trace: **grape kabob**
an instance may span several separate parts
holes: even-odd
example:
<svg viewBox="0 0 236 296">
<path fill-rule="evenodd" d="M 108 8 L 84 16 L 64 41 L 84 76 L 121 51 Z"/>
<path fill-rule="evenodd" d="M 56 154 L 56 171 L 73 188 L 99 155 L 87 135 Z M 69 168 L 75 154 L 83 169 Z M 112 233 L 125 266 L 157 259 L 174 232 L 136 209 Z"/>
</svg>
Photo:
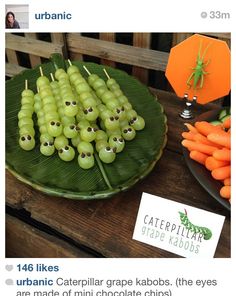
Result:
<svg viewBox="0 0 236 296">
<path fill-rule="evenodd" d="M 21 148 L 27 151 L 28 151 L 32 150 L 35 146 L 35 142 L 34 135 L 35 137 L 34 123 L 32 117 L 34 110 L 34 94 L 32 90 L 28 89 L 28 82 L 29 81 L 25 80 L 25 88 L 21 94 L 21 108 L 18 114 L 18 121 L 19 133 L 20 137 L 19 138 L 19 144 Z"/>
</svg>

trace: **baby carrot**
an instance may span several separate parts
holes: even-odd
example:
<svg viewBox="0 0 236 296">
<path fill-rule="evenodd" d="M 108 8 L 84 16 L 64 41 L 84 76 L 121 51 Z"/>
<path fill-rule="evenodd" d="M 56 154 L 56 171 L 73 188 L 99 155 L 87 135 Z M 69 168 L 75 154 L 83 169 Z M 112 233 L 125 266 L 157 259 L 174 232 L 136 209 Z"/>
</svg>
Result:
<svg viewBox="0 0 236 296">
<path fill-rule="evenodd" d="M 212 156 L 208 156 L 205 162 L 205 164 L 206 168 L 211 171 L 215 169 L 229 165 L 229 162 L 227 161 L 221 161 L 216 159 Z"/>
<path fill-rule="evenodd" d="M 207 137 L 199 133 L 197 133 L 193 135 L 193 140 L 197 142 L 200 142 L 207 145 L 214 146 L 220 148 L 223 146 L 220 146 L 208 140 Z"/>
<path fill-rule="evenodd" d="M 231 175 L 231 166 L 229 165 L 227 166 L 226 166 L 214 169 L 211 173 L 214 179 L 219 180 L 223 180 L 230 177 Z"/>
<path fill-rule="evenodd" d="M 217 148 L 212 146 L 203 144 L 188 140 L 183 140 L 182 143 L 182 145 L 188 149 L 190 151 L 194 151 L 192 150 L 198 151 L 204 153 L 208 155 L 212 155 L 215 150 L 217 150 Z"/>
<path fill-rule="evenodd" d="M 205 165 L 205 162 L 208 156 L 208 155 L 205 154 L 201 152 L 193 150 L 193 151 L 190 152 L 190 158 L 203 165 Z"/>
<path fill-rule="evenodd" d="M 195 123 L 195 127 L 200 134 L 201 132 L 201 134 L 206 136 L 211 133 L 220 131 L 221 129 L 222 131 L 221 126 L 215 126 L 210 123 L 206 121 L 200 121 Z"/>
<path fill-rule="evenodd" d="M 231 150 L 230 150 L 226 148 L 222 148 L 224 149 L 219 149 L 213 152 L 213 157 L 218 160 L 225 161 L 230 161 L 231 159 Z"/>
<path fill-rule="evenodd" d="M 212 133 L 208 134 L 207 139 L 214 143 L 219 144 L 217 145 L 221 145 L 227 148 L 230 148 L 231 146 L 231 135 L 229 133 L 222 131 L 218 133 Z"/>
<path fill-rule="evenodd" d="M 224 185 L 226 186 L 230 186 L 231 184 L 231 178 L 227 178 L 225 179 L 224 180 Z"/>
<path fill-rule="evenodd" d="M 190 131 L 194 133 L 197 133 L 198 132 L 196 128 L 192 125 L 189 123 L 184 123 L 184 124 L 188 129 Z"/>
<path fill-rule="evenodd" d="M 223 186 L 220 191 L 221 198 L 222 197 L 228 199 L 230 199 L 231 195 L 231 186 Z"/>
<path fill-rule="evenodd" d="M 231 117 L 229 117 L 223 121 L 223 127 L 227 129 L 231 127 Z"/>
<path fill-rule="evenodd" d="M 188 132 L 182 132 L 182 136 L 184 139 L 193 140 L 194 140 L 194 133 L 190 131 Z"/>
</svg>

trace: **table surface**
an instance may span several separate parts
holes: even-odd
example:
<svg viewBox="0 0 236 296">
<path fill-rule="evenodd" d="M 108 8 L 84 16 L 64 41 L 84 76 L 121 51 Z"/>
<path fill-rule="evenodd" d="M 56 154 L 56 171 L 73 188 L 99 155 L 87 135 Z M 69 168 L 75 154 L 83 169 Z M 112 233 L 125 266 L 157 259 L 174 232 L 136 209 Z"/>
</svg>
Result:
<svg viewBox="0 0 236 296">
<path fill-rule="evenodd" d="M 7 206 L 6 223 L 6 257 L 25 257 L 42 258 L 63 257 L 67 258 L 74 257 L 80 258 L 85 257 L 131 258 L 138 257 L 175 258 L 180 256 L 161 249 L 133 240 L 132 237 L 142 193 L 145 192 L 222 215 L 226 217 L 218 245 L 214 257 L 223 258 L 230 258 L 230 213 L 204 190 L 190 172 L 183 157 L 181 145 L 181 134 L 184 129 L 184 120 L 178 116 L 184 105 L 173 93 L 151 89 L 163 106 L 168 120 L 168 141 L 162 156 L 150 174 L 127 191 L 119 193 L 111 198 L 103 200 L 77 201 L 46 195 L 19 181 L 6 170 L 6 202 Z M 197 115 L 209 110 L 219 108 L 219 105 L 207 104 L 207 106 L 194 106 L 193 111 Z"/>
</svg>

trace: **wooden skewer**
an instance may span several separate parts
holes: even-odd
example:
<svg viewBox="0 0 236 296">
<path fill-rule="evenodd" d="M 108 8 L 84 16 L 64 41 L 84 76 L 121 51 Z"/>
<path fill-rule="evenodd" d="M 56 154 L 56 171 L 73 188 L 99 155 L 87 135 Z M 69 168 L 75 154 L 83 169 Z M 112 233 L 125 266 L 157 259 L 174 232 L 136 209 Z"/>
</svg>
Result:
<svg viewBox="0 0 236 296">
<path fill-rule="evenodd" d="M 110 79 L 110 77 L 108 73 L 105 68 L 103 70 L 105 73 L 108 79 Z"/>
<path fill-rule="evenodd" d="M 52 81 L 55 81 L 53 74 L 54 73 L 50 73 L 50 74 Z"/>
<path fill-rule="evenodd" d="M 90 71 L 89 71 L 85 65 L 83 65 L 83 67 L 88 74 L 89 75 L 91 75 Z"/>
<path fill-rule="evenodd" d="M 39 67 L 40 73 L 40 75 L 43 76 L 43 71 L 41 66 Z"/>
<path fill-rule="evenodd" d="M 25 88 L 27 91 L 28 87 L 28 80 L 25 80 Z"/>
<path fill-rule="evenodd" d="M 71 67 L 72 65 L 72 64 L 69 58 L 68 61 L 68 62 Z"/>
</svg>

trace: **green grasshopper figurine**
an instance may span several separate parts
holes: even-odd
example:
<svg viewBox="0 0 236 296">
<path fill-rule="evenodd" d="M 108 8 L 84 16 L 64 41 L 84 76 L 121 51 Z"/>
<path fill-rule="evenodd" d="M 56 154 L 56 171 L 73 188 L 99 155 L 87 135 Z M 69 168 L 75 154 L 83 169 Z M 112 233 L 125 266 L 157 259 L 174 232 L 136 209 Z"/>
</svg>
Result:
<svg viewBox="0 0 236 296">
<path fill-rule="evenodd" d="M 210 44 L 206 47 L 204 52 L 203 53 L 201 58 L 202 42 L 201 40 L 197 57 L 196 66 L 197 67 L 191 69 L 194 70 L 189 77 L 187 81 L 187 84 L 190 89 L 193 85 L 193 89 L 202 88 L 204 83 L 204 75 L 209 74 L 209 73 L 204 70 L 207 65 L 209 64 L 210 60 L 208 60 L 205 64 L 204 59 L 205 55 L 208 49 L 211 44 Z M 191 81 L 193 78 L 193 83 L 191 83 Z"/>
</svg>

